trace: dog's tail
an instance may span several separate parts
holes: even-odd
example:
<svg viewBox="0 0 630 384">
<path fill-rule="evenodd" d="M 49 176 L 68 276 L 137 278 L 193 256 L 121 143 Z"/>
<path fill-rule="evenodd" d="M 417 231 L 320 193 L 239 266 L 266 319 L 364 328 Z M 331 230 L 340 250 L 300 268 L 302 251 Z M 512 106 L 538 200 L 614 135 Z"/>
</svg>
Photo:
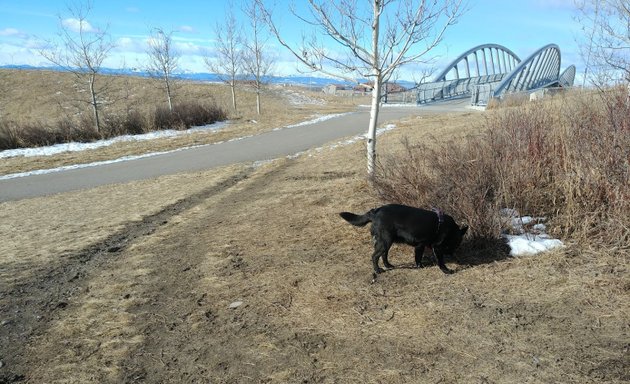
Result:
<svg viewBox="0 0 630 384">
<path fill-rule="evenodd" d="M 351 224 L 355 226 L 359 226 L 361 227 L 372 221 L 373 210 L 372 210 L 363 215 L 357 215 L 353 213 L 347 212 L 341 212 L 339 215 L 345 220 Z"/>
</svg>

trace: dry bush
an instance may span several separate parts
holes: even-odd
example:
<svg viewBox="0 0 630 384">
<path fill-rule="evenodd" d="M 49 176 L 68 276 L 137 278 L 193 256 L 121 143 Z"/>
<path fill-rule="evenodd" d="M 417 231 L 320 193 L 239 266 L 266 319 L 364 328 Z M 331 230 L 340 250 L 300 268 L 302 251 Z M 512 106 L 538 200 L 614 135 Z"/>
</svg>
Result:
<svg viewBox="0 0 630 384">
<path fill-rule="evenodd" d="M 373 185 L 383 200 L 422 206 L 438 206 L 469 222 L 474 238 L 497 238 L 502 229 L 499 209 L 505 207 L 513 208 L 524 214 L 551 218 L 552 230 L 558 235 L 578 241 L 615 246 L 628 246 L 630 230 L 630 164 L 630 113 L 623 90 L 613 89 L 600 93 L 574 93 L 516 108 L 504 108 L 490 114 L 485 123 L 485 130 L 481 136 L 469 136 L 457 141 L 415 144 L 405 143 L 405 152 L 383 157 L 375 173 Z"/>
<path fill-rule="evenodd" d="M 497 238 L 500 232 L 499 211 L 496 199 L 497 176 L 491 166 L 490 156 L 479 156 L 488 152 L 477 152 L 482 141 L 479 137 L 471 136 L 461 140 L 444 142 L 434 138 L 430 142 L 413 144 L 406 140 L 403 142 L 404 152 L 388 156 L 384 156 L 378 161 L 372 181 L 377 192 L 383 200 L 421 207 L 437 207 L 468 223 L 473 239 Z"/>
<path fill-rule="evenodd" d="M 508 94 L 501 98 L 491 98 L 488 102 L 486 109 L 494 109 L 512 107 L 517 107 L 526 105 L 529 101 L 531 95 L 527 92 L 520 92 L 522 93 Z"/>
<path fill-rule="evenodd" d="M 20 130 L 16 123 L 12 121 L 0 121 L 0 150 L 4 149 L 17 148 L 20 146 L 20 141 L 19 134 Z"/>
<path fill-rule="evenodd" d="M 175 104 L 171 110 L 165 107 L 157 107 L 154 114 L 152 129 L 158 130 L 169 129 L 186 129 L 195 126 L 200 126 L 210 124 L 227 119 L 227 114 L 220 108 L 214 104 L 203 104 L 192 101 Z"/>
<path fill-rule="evenodd" d="M 113 115 L 107 116 L 103 125 L 102 131 L 103 137 L 114 137 L 127 134 L 133 135 L 146 133 L 149 129 L 147 118 L 137 111 L 131 111 L 123 115 Z"/>
<path fill-rule="evenodd" d="M 95 132 L 92 119 L 85 117 L 73 119 L 69 118 L 61 118 L 50 126 L 40 122 L 30 123 L 2 122 L 0 126 L 0 150 L 8 149 L 43 146 L 71 142 L 89 142 L 104 138 L 109 138 L 129 134 L 139 134 L 154 130 L 173 129 L 187 129 L 194 126 L 200 126 L 213 123 L 227 119 L 226 113 L 220 108 L 213 104 L 203 104 L 195 102 L 175 104 L 172 112 L 165 108 L 157 108 L 153 116 L 145 117 L 138 111 L 131 111 L 123 115 L 114 114 L 106 115 L 100 132 Z"/>
<path fill-rule="evenodd" d="M 60 143 L 74 141 L 89 142 L 97 139 L 101 137 L 95 132 L 89 119 L 80 120 L 62 119 L 56 122 L 54 126 L 49 126 L 41 122 L 19 123 L 12 121 L 5 121 L 0 124 L 0 150 L 17 148 L 46 146 Z"/>
</svg>

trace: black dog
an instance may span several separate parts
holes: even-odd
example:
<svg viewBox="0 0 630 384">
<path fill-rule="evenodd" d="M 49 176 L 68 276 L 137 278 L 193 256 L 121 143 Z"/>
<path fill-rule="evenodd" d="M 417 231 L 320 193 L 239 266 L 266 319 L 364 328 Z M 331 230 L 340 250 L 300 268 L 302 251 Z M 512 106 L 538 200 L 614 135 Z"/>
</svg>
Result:
<svg viewBox="0 0 630 384">
<path fill-rule="evenodd" d="M 454 272 L 446 267 L 444 260 L 444 255 L 451 255 L 460 244 L 468 228 L 466 225 L 460 229 L 451 216 L 444 214 L 440 211 L 431 211 L 403 205 L 391 204 L 370 210 L 365 215 L 358 215 L 348 212 L 341 212 L 340 216 L 351 224 L 357 226 L 363 226 L 372 221 L 371 233 L 374 245 L 374 252 L 372 256 L 373 267 L 376 274 L 383 272 L 378 263 L 378 259 L 382 257 L 384 266 L 389 269 L 394 267 L 388 262 L 388 252 L 393 243 L 403 243 L 415 247 L 415 261 L 416 267 L 420 268 L 423 254 L 425 247 L 432 248 L 441 270 L 445 273 L 450 274 Z"/>
</svg>

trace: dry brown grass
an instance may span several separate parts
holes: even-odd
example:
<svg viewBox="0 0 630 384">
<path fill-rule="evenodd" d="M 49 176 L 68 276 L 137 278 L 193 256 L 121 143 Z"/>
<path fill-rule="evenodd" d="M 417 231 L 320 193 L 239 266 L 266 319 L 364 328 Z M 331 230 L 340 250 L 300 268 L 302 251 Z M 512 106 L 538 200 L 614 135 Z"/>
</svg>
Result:
<svg viewBox="0 0 630 384">
<path fill-rule="evenodd" d="M 365 211 L 381 203 L 364 176 L 364 142 L 309 152 L 294 159 L 281 159 L 254 169 L 244 166 L 174 176 L 0 204 L 0 264 L 3 272 L 0 289 L 0 361 L 0 378 L 6 381 L 91 383 L 154 383 L 207 382 L 230 383 L 523 383 L 623 383 L 628 381 L 629 281 L 627 249 L 600 251 L 575 246 L 530 258 L 496 258 L 469 247 L 462 248 L 458 260 L 446 261 L 459 272 L 446 277 L 436 266 L 414 270 L 412 251 L 406 247 L 394 247 L 390 261 L 402 267 L 383 274 L 376 284 L 368 284 L 371 278 L 369 230 L 352 227 L 338 217 L 338 211 Z M 447 140 L 478 131 L 484 116 L 474 113 L 420 116 L 397 123 L 397 128 L 378 138 L 381 154 L 400 150 L 403 137 L 418 143 L 433 136 Z M 136 233 L 148 223 L 153 224 L 141 236 Z M 239 308 L 228 308 L 235 300 L 244 302 Z M 106 240 L 119 236 L 121 241 L 111 244 Z M 242 178 L 227 183 L 234 173 Z"/>
<path fill-rule="evenodd" d="M 514 208 L 523 214 L 549 218 L 556 236 L 594 246 L 627 248 L 630 238 L 630 111 L 625 101 L 625 90 L 613 89 L 604 94 L 576 92 L 559 95 L 553 99 L 531 103 L 518 107 L 506 107 L 488 113 L 481 133 L 454 140 L 436 138 L 415 143 L 405 142 L 403 153 L 386 155 L 375 177 L 375 185 L 383 199 L 420 206 L 435 205 L 453 212 L 471 225 L 473 236 L 481 238 L 497 238 L 506 227 L 499 214 L 500 208 Z"/>
</svg>

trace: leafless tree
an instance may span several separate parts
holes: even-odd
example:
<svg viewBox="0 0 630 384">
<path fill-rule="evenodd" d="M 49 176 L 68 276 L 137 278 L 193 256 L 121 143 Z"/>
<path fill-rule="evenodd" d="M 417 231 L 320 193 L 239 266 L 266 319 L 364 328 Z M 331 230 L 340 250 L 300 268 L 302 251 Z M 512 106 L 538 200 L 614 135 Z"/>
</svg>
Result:
<svg viewBox="0 0 630 384">
<path fill-rule="evenodd" d="M 264 12 L 265 21 L 281 45 L 285 47 L 303 64 L 312 70 L 354 82 L 361 78 L 370 79 L 373 86 L 370 118 L 367 142 L 367 167 L 369 175 L 373 172 L 376 155 L 376 130 L 382 85 L 385 80 L 390 78 L 395 71 L 407 64 L 427 61 L 426 57 L 441 41 L 447 28 L 455 23 L 464 10 L 461 0 L 372 0 L 368 2 L 358 2 L 354 0 L 308 0 L 310 14 L 303 15 L 292 9 L 291 14 L 313 31 L 311 35 L 304 35 L 301 43 L 294 43 L 288 40 L 288 36 L 269 8 L 264 6 L 265 0 L 256 0 Z M 339 52 L 332 48 L 341 48 Z"/>
<path fill-rule="evenodd" d="M 581 50 L 586 64 L 585 77 L 589 77 L 596 83 L 607 83 L 622 78 L 630 85 L 630 3 L 626 0 L 576 0 L 576 4 L 579 14 L 577 18 L 581 25 L 584 32 L 581 43 Z"/>
<path fill-rule="evenodd" d="M 146 70 L 151 77 L 161 82 L 161 88 L 165 91 L 167 99 L 168 107 L 172 112 L 173 104 L 173 99 L 176 82 L 174 76 L 178 68 L 180 54 L 174 49 L 173 42 L 173 31 L 167 32 L 160 28 L 154 28 L 148 41 L 148 47 L 147 51 L 148 61 Z"/>
<path fill-rule="evenodd" d="M 215 35 L 216 39 L 215 46 L 214 57 L 206 57 L 205 62 L 209 69 L 218 75 L 222 81 L 229 85 L 231 90 L 233 111 L 237 111 L 236 91 L 237 79 L 242 70 L 243 64 L 243 51 L 242 47 L 243 39 L 241 32 L 241 27 L 237 22 L 235 17 L 232 3 L 230 2 L 228 10 L 225 15 L 224 22 L 215 24 Z"/>
<path fill-rule="evenodd" d="M 92 108 L 96 132 L 100 132 L 101 123 L 100 118 L 100 110 L 105 101 L 105 96 L 108 89 L 108 82 L 98 83 L 101 73 L 102 65 L 114 45 L 106 29 L 102 29 L 92 26 L 87 19 L 92 8 L 92 1 L 68 6 L 69 17 L 59 16 L 60 28 L 58 40 L 48 42 L 47 47 L 40 50 L 40 54 L 50 62 L 72 73 L 77 79 L 81 86 L 85 86 L 89 94 L 89 100 L 79 100 Z"/>
<path fill-rule="evenodd" d="M 246 5 L 244 11 L 250 23 L 248 33 L 249 37 L 245 39 L 244 43 L 243 60 L 243 66 L 245 74 L 252 80 L 256 94 L 257 109 L 257 113 L 261 114 L 261 92 L 265 84 L 267 78 L 271 73 L 274 61 L 267 51 L 267 40 L 266 31 L 264 23 L 264 10 L 261 3 L 256 0 L 251 0 Z"/>
</svg>

